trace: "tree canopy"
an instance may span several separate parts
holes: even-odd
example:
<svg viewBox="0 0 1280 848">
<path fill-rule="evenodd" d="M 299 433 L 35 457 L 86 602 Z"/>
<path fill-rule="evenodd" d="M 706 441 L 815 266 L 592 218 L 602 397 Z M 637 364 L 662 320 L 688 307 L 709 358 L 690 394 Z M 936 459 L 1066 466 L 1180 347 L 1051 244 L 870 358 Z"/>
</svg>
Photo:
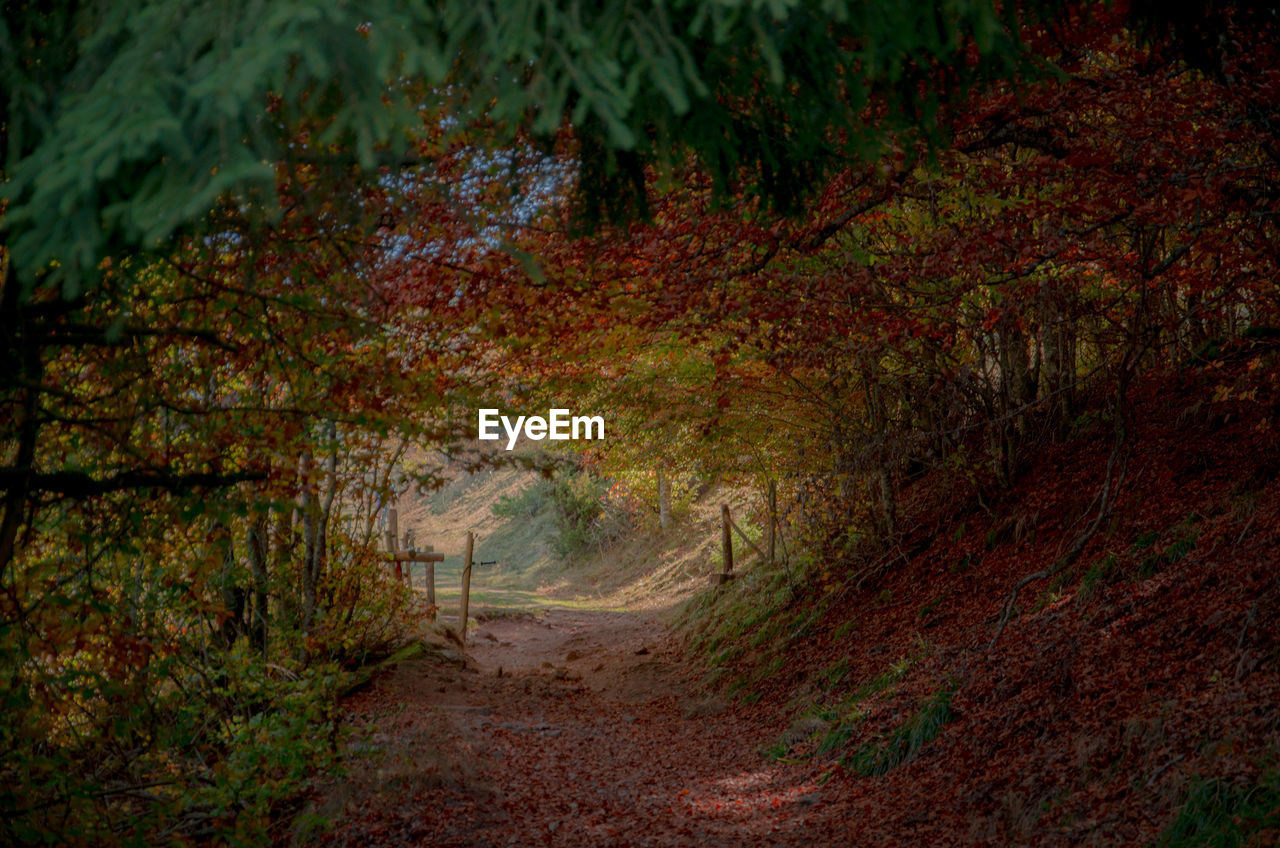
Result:
<svg viewBox="0 0 1280 848">
<path fill-rule="evenodd" d="M 974 83 L 1012 73 L 1025 65 L 1012 4 L 1001 13 L 987 0 L 957 2 L 711 2 L 560 4 L 533 0 L 429 4 L 316 2 L 233 2 L 212 4 L 152 0 L 142 3 L 9 4 L 0 30 L 0 115 L 4 153 L 5 241 L 24 289 L 59 284 L 69 296 L 100 274 L 103 259 L 156 248 L 177 233 L 205 228 L 209 211 L 225 197 L 277 216 L 271 195 L 277 163 L 302 158 L 332 168 L 394 166 L 418 158 L 423 137 L 450 136 L 470 144 L 503 143 L 518 134 L 549 144 L 570 124 L 578 144 L 580 206 L 587 222 L 633 215 L 644 209 L 643 167 L 696 157 L 724 190 L 746 179 L 782 210 L 792 210 L 832 166 L 855 154 L 877 153 L 884 128 L 913 125 L 930 131 L 940 101 Z M 302 123 L 315 129 L 313 146 L 299 152 L 295 135 Z"/>
</svg>

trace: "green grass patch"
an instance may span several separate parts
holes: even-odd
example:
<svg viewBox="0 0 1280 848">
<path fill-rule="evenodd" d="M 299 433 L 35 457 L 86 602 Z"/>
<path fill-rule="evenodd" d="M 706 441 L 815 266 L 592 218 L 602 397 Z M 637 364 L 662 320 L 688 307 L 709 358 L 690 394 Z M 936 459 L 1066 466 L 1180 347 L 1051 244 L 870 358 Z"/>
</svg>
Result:
<svg viewBox="0 0 1280 848">
<path fill-rule="evenodd" d="M 742 656 L 743 652 L 742 648 L 736 645 L 730 645 L 718 653 L 710 660 L 711 664 L 716 666 L 727 665 L 733 662 Z"/>
<path fill-rule="evenodd" d="M 758 648 L 770 643 L 774 642 L 780 638 L 786 622 L 780 618 L 776 618 L 756 630 L 749 640 L 750 647 Z"/>
<path fill-rule="evenodd" d="M 882 673 L 862 682 L 852 696 L 853 702 L 859 702 L 868 698 L 888 691 L 904 678 L 911 668 L 921 657 L 918 652 L 903 657 L 893 663 Z"/>
<path fill-rule="evenodd" d="M 895 661 L 884 672 L 865 680 L 850 694 L 837 705 L 817 708 L 813 714 L 832 725 L 817 746 L 816 754 L 820 756 L 845 747 L 869 713 L 862 703 L 872 697 L 892 690 L 921 658 L 929 654 L 928 645 L 920 645 L 916 651 Z M 819 685 L 825 688 L 832 688 L 848 676 L 848 659 L 842 659 L 829 668 L 819 679 Z"/>
<path fill-rule="evenodd" d="M 825 734 L 819 743 L 815 752 L 817 756 L 823 756 L 846 746 L 858 730 L 859 726 L 866 716 L 865 712 L 854 712 L 837 723 Z"/>
<path fill-rule="evenodd" d="M 791 746 L 781 740 L 771 746 L 765 747 L 760 749 L 761 755 L 770 760 L 775 761 L 781 761 L 789 755 Z"/>
<path fill-rule="evenodd" d="M 955 716 L 951 708 L 952 689 L 946 689 L 924 702 L 916 712 L 885 738 L 868 742 L 841 759 L 843 765 L 862 776 L 876 776 L 885 774 L 902 764 L 916 757 L 925 746 L 939 735 L 943 726 Z"/>
<path fill-rule="evenodd" d="M 1087 569 L 1080 582 L 1077 594 L 1080 600 L 1086 601 L 1092 598 L 1101 588 L 1114 580 L 1119 571 L 1119 563 L 1117 557 L 1113 554 L 1108 554 L 1107 556 L 1096 562 Z"/>
<path fill-rule="evenodd" d="M 926 620 L 936 612 L 938 608 L 946 597 L 945 593 L 939 595 L 921 606 L 917 613 L 920 620 Z"/>
<path fill-rule="evenodd" d="M 787 639 L 788 643 L 792 643 L 803 638 L 809 634 L 817 623 L 821 620 L 824 610 L 823 608 L 812 609 L 805 617 L 803 621 L 790 632 Z"/>
<path fill-rule="evenodd" d="M 850 669 L 850 660 L 846 657 L 839 660 L 822 672 L 817 681 L 820 688 L 828 691 L 835 688 L 848 676 Z"/>
<path fill-rule="evenodd" d="M 1136 573 L 1139 579 L 1146 579 L 1158 573 L 1168 566 L 1179 561 L 1195 548 L 1196 542 L 1196 535 L 1192 532 L 1178 538 L 1162 552 L 1145 557 L 1139 565 Z"/>
<path fill-rule="evenodd" d="M 1187 790 L 1177 816 L 1155 844 L 1161 848 L 1185 848 L 1205 846 L 1216 848 L 1241 848 L 1273 844 L 1280 824 L 1280 772 L 1270 771 L 1253 785 L 1241 785 L 1219 779 L 1194 778 Z"/>
<path fill-rule="evenodd" d="M 690 649 L 710 656 L 722 645 L 741 639 L 754 630 L 751 646 L 757 647 L 777 637 L 796 615 L 786 609 L 790 594 L 785 574 L 748 571 L 727 586 L 709 589 L 699 594 L 686 605 L 682 618 L 689 623 Z"/>
<path fill-rule="evenodd" d="M 723 685 L 725 681 L 732 673 L 732 669 L 723 666 L 712 669 L 704 675 L 705 684 L 709 687 L 717 687 Z"/>
<path fill-rule="evenodd" d="M 835 628 L 833 635 L 833 640 L 842 641 L 850 635 L 859 623 L 857 618 L 850 618 Z"/>
<path fill-rule="evenodd" d="M 759 627 L 759 626 L 776 618 L 782 610 L 780 604 L 766 604 L 760 606 L 756 612 L 747 616 L 744 620 L 742 624 L 744 631 Z"/>
<path fill-rule="evenodd" d="M 770 661 L 758 670 L 753 677 L 752 683 L 761 682 L 770 679 L 783 669 L 786 663 L 785 658 L 779 655 L 773 657 Z"/>
<path fill-rule="evenodd" d="M 1038 612 L 1061 599 L 1065 588 L 1072 578 L 1068 570 L 1063 570 L 1056 575 L 1045 590 L 1040 593 L 1032 607 L 1032 612 Z"/>
<path fill-rule="evenodd" d="M 552 506 L 551 482 L 547 480 L 541 479 L 516 493 L 501 495 L 490 507 L 492 514 L 500 518 L 529 518 L 537 515 Z"/>
<path fill-rule="evenodd" d="M 1157 531 L 1149 531 L 1139 535 L 1132 544 L 1132 550 L 1137 551 L 1143 550 L 1152 547 L 1159 539 L 1161 534 Z"/>
</svg>

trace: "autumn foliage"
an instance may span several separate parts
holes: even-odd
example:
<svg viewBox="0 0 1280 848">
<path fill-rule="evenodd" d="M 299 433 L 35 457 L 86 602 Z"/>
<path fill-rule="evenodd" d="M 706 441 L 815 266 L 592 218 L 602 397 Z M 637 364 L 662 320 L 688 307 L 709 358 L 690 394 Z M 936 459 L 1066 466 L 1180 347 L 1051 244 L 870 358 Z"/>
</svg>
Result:
<svg viewBox="0 0 1280 848">
<path fill-rule="evenodd" d="M 1216 56 L 1215 67 L 1191 66 L 1173 42 L 1144 42 L 1124 27 L 1125 10 L 1090 10 L 1026 32 L 1052 73 L 1037 81 L 996 85 L 949 106 L 940 114 L 950 140 L 943 148 L 900 137 L 875 162 L 837 172 L 798 220 L 773 217 L 755 197 L 718 201 L 710 181 L 695 169 L 652 183 L 652 219 L 593 238 L 564 240 L 565 226 L 525 234 L 544 284 L 488 290 L 485 299 L 535 324 L 532 333 L 503 325 L 496 336 L 522 374 L 543 373 L 553 392 L 576 380 L 587 397 L 635 423 L 639 439 L 719 455 L 728 470 L 787 480 L 794 494 L 810 483 L 819 487 L 833 538 L 870 534 L 871 547 L 892 543 L 898 533 L 893 492 L 905 476 L 944 466 L 968 476 L 983 497 L 1015 482 L 1032 453 L 1068 434 L 1081 416 L 1103 405 L 1124 411 L 1126 387 L 1138 372 L 1205 363 L 1234 340 L 1263 337 L 1276 322 L 1275 150 L 1272 123 L 1278 88 L 1272 44 L 1232 29 L 1250 48 Z M 515 262 L 504 273 L 524 274 Z"/>
<path fill-rule="evenodd" d="M 700 53 L 663 17 L 649 54 L 622 39 L 636 70 L 627 78 L 583 37 L 541 54 L 471 9 L 457 37 L 399 74 L 411 29 L 326 19 L 320 27 L 367 78 L 384 81 L 370 103 L 325 75 L 319 54 L 266 54 L 280 84 L 159 119 L 160 130 L 121 124 L 94 146 L 66 119 L 28 125 L 55 88 L 42 74 L 90 86 L 76 55 L 50 58 L 49 22 L 0 33 L 26 52 L 2 63 L 5 158 L 0 466 L 0 836 L 5 842 L 261 842 L 286 836 L 300 784 L 338 752 L 334 702 L 347 670 L 398 645 L 421 615 L 376 553 L 378 510 L 397 490 L 435 483 L 434 470 L 400 463 L 408 444 L 454 449 L 469 438 L 477 404 L 569 404 L 607 414 L 610 439 L 582 461 L 669 522 L 669 506 L 712 480 L 779 490 L 798 602 L 899 588 L 938 539 L 955 532 L 957 558 L 981 556 L 962 527 L 975 513 L 1041 515 L 1043 456 L 1058 456 L 1087 496 L 1036 550 L 1038 568 L 989 567 L 981 607 L 993 646 L 1017 620 L 1017 596 L 1111 553 L 1170 577 L 1115 592 L 1107 636 L 1141 643 L 1144 591 L 1180 601 L 1212 582 L 1174 557 L 1174 530 L 1152 562 L 1100 539 L 1135 518 L 1134 475 L 1161 472 L 1134 399 L 1194 374 L 1203 392 L 1144 398 L 1144 410 L 1184 423 L 1226 404 L 1261 452 L 1274 438 L 1280 259 L 1280 64 L 1272 9 L 1212 3 L 1195 23 L 1139 5 L 965 4 L 895 40 L 876 21 L 798 12 L 772 35 L 741 36 L 724 4 L 677 4 Z M 998 694 L 973 666 L 947 689 L 950 705 L 990 729 Z M 1024 643 L 1015 652 L 1031 688 L 1077 685 Z M 68 140 L 105 153 L 78 179 Z M 952 743 L 958 770 L 996 753 Z M 1132 740 L 1111 740 L 1083 759 L 1113 762 Z M 210 146 L 188 150 L 173 126 L 202 128 Z M 1198 631 L 1190 621 L 1152 624 L 1169 640 Z M 1240 592 L 1273 591 L 1253 569 L 1239 580 Z M 995 543 L 1032 525 L 992 521 Z M 193 167 L 193 202 L 173 179 Z M 1240 616 L 1217 592 L 1224 621 Z M 575 24 L 547 12 L 548 29 Z"/>
</svg>

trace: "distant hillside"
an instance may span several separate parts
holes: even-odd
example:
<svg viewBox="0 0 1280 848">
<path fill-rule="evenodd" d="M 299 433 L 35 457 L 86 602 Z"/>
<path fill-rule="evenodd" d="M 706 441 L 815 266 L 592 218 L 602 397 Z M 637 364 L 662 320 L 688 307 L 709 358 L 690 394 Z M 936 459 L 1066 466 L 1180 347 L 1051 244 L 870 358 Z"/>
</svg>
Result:
<svg viewBox="0 0 1280 848">
<path fill-rule="evenodd" d="M 476 534 L 473 574 L 473 604 L 526 606 L 538 603 L 524 591 L 537 583 L 534 575 L 554 565 L 548 541 L 553 528 L 550 512 L 507 519 L 495 516 L 491 507 L 504 497 L 514 497 L 540 480 L 537 473 L 511 467 L 471 473 L 445 471 L 450 482 L 431 493 L 406 492 L 397 502 L 399 531 L 412 530 L 416 546 L 430 545 L 447 559 L 436 567 L 438 591 L 442 604 L 457 594 L 468 530 Z M 415 572 L 415 585 L 422 586 L 421 566 Z M 420 458 L 412 455 L 405 460 L 411 463 Z"/>
<path fill-rule="evenodd" d="M 556 605 L 671 611 L 709 584 L 719 565 L 721 503 L 730 503 L 740 521 L 759 495 L 745 490 L 721 487 L 710 488 L 665 534 L 655 526 L 638 526 L 615 545 L 566 560 L 553 553 L 554 510 L 540 473 L 514 468 L 502 468 L 474 473 L 446 471 L 447 484 L 430 493 L 406 492 L 397 503 L 400 533 L 412 528 L 417 546 L 430 545 L 448 557 L 437 569 L 438 592 L 443 606 L 456 596 L 468 529 L 476 533 L 473 576 L 473 607 L 533 607 Z M 504 499 L 520 502 L 518 514 L 497 516 L 492 509 Z M 405 461 L 411 464 L 422 460 L 421 456 L 410 454 Z M 415 571 L 415 585 L 422 586 L 422 571 Z M 741 563 L 751 563 L 746 550 L 741 550 Z"/>
</svg>

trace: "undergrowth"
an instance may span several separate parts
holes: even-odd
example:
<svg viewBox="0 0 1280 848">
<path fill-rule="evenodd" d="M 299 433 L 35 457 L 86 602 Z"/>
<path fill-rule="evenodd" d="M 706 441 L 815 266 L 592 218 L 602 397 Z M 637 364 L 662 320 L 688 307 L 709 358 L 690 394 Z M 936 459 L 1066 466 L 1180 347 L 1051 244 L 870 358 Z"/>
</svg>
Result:
<svg viewBox="0 0 1280 848">
<path fill-rule="evenodd" d="M 841 764 L 862 776 L 876 776 L 885 774 L 905 762 L 917 756 L 924 747 L 939 735 L 943 726 L 955 716 L 950 706 L 954 690 L 949 688 L 941 691 L 923 703 L 918 710 L 901 725 L 882 739 L 869 741 L 840 759 Z"/>
<path fill-rule="evenodd" d="M 869 714 L 864 702 L 876 696 L 894 691 L 897 685 L 918 662 L 930 653 L 930 647 L 923 642 L 916 650 L 889 665 L 884 671 L 863 681 L 845 698 L 834 704 L 816 708 L 811 715 L 820 721 L 819 728 L 825 729 L 814 750 L 814 756 L 823 756 L 846 747 Z M 848 659 L 837 662 L 818 681 L 825 688 L 832 688 L 849 673 Z M 770 750 L 772 756 L 779 758 L 790 755 L 792 746 L 784 741 Z"/>
<path fill-rule="evenodd" d="M 1214 848 L 1240 848 L 1273 844 L 1280 827 L 1280 770 L 1266 773 L 1256 783 L 1242 784 L 1217 778 L 1193 780 L 1186 792 L 1177 816 L 1155 844 L 1161 848 L 1189 848 L 1193 846 L 1210 846 Z"/>
<path fill-rule="evenodd" d="M 1119 570 L 1119 563 L 1117 558 L 1113 553 L 1108 555 L 1092 565 L 1087 569 L 1080 582 L 1077 595 L 1083 602 L 1092 598 L 1101 588 L 1114 580 Z"/>
<path fill-rule="evenodd" d="M 930 649 L 927 644 L 922 644 L 916 650 L 894 662 L 882 673 L 864 681 L 854 693 L 853 700 L 858 701 L 887 691 L 903 679 L 911 668 L 921 659 L 928 655 Z"/>
<path fill-rule="evenodd" d="M 837 762 L 860 777 L 881 776 L 914 758 L 941 733 L 942 727 L 955 717 L 951 702 L 955 689 L 948 686 L 923 702 L 916 711 L 897 727 L 885 735 L 868 740 L 853 750 L 839 757 Z M 844 714 L 822 737 L 813 755 L 821 757 L 848 747 L 866 716 L 865 710 Z M 783 740 L 763 753 L 775 759 L 784 759 L 790 752 L 790 746 Z"/>
<path fill-rule="evenodd" d="M 492 514 L 500 518 L 531 518 L 543 512 L 552 505 L 552 483 L 540 477 L 537 481 L 514 494 L 502 494 L 490 507 Z"/>
<path fill-rule="evenodd" d="M 1198 532 L 1195 526 L 1202 518 L 1198 514 L 1193 513 L 1166 531 L 1148 531 L 1138 534 L 1124 554 L 1110 553 L 1090 566 L 1081 577 L 1076 596 L 1082 601 L 1089 601 L 1105 586 L 1127 579 L 1146 580 L 1186 557 L 1196 546 Z M 1066 575 L 1065 571 L 1046 592 L 1038 606 L 1043 607 L 1062 587 Z M 1161 541 L 1167 538 L 1169 543 L 1161 545 Z"/>
<path fill-rule="evenodd" d="M 553 551 L 561 558 L 566 560 L 589 552 L 603 550 L 623 538 L 635 523 L 629 504 L 616 497 L 609 480 L 580 469 L 563 473 L 553 479 L 541 479 L 514 495 L 503 495 L 489 509 L 498 518 L 532 518 L 549 509 L 553 510 L 554 533 L 550 541 Z"/>
<path fill-rule="evenodd" d="M 798 604 L 795 610 L 788 608 L 792 597 L 785 572 L 744 571 L 736 580 L 726 586 L 700 593 L 686 605 L 683 616 L 689 636 L 691 650 L 709 656 L 713 655 L 728 643 L 739 640 L 754 631 L 750 646 L 759 648 L 767 642 L 775 642 L 787 629 L 787 625 L 806 610 Z"/>
</svg>

